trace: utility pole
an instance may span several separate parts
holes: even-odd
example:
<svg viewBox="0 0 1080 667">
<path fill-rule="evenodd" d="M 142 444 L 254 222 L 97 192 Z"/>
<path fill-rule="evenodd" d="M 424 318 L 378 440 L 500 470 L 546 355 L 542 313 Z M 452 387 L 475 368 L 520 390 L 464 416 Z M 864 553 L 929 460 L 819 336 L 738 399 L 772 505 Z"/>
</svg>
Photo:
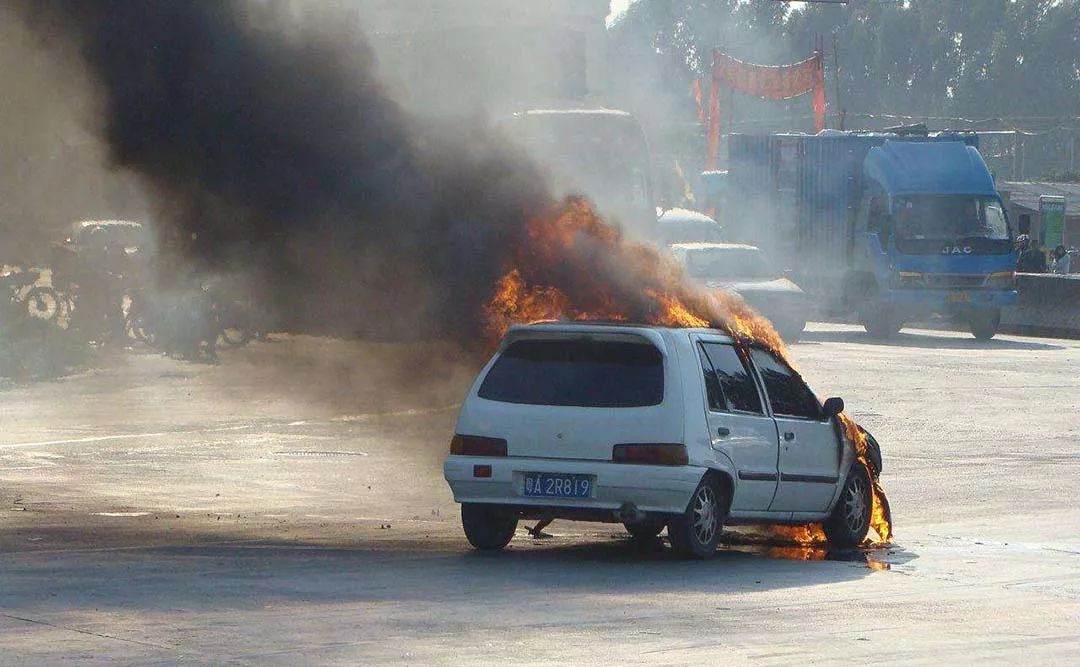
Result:
<svg viewBox="0 0 1080 667">
<path fill-rule="evenodd" d="M 1018 131 L 1014 127 L 1013 134 L 1012 157 L 1011 173 L 1010 177 L 1014 180 L 1019 181 L 1018 174 L 1018 155 L 1019 151 L 1018 144 Z"/>
<path fill-rule="evenodd" d="M 846 110 L 843 106 L 841 100 L 841 93 L 839 72 L 838 51 L 838 38 L 835 32 L 833 34 L 833 67 L 834 89 L 834 100 L 838 113 L 838 129 L 842 131 L 845 129 L 845 124 Z"/>
<path fill-rule="evenodd" d="M 1075 151 L 1076 137 L 1077 129 L 1070 130 L 1069 155 L 1069 172 L 1073 171 L 1075 168 Z"/>
</svg>

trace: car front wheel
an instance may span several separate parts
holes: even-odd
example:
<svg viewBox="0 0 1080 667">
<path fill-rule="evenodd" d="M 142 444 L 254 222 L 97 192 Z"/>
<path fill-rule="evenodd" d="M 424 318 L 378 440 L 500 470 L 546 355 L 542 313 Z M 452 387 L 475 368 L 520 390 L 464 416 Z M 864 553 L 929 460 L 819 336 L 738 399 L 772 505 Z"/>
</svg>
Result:
<svg viewBox="0 0 1080 667">
<path fill-rule="evenodd" d="M 466 503 L 461 505 L 461 517 L 463 529 L 468 540 L 473 547 L 480 550 L 501 550 L 510 542 L 514 535 L 517 527 L 518 521 L 516 517 L 500 511 L 496 508 L 487 505 Z"/>
<path fill-rule="evenodd" d="M 716 550 L 727 511 L 727 500 L 716 480 L 706 475 L 695 490 L 685 512 L 668 523 L 668 531 L 673 551 L 679 556 L 685 558 L 706 559 L 712 557 Z"/>
<path fill-rule="evenodd" d="M 854 547 L 860 545 L 865 538 L 869 529 L 872 510 L 872 489 L 871 480 L 866 468 L 862 463 L 856 462 L 852 467 L 836 505 L 830 517 L 824 524 L 824 530 L 831 545 L 843 547 Z"/>
</svg>

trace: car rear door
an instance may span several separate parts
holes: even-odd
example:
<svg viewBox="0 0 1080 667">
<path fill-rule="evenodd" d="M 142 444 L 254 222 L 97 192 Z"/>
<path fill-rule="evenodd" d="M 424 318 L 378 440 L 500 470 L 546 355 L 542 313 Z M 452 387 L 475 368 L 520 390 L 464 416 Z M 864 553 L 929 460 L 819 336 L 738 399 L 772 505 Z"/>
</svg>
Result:
<svg viewBox="0 0 1080 667">
<path fill-rule="evenodd" d="M 831 419 L 827 419 L 817 398 L 797 373 L 783 361 L 768 351 L 752 347 L 750 354 L 766 392 L 780 437 L 779 444 L 779 483 L 770 511 L 819 512 L 827 510 L 832 499 L 839 479 L 839 469 L 842 447 L 838 431 Z"/>
<path fill-rule="evenodd" d="M 701 363 L 704 381 L 706 416 L 713 449 L 725 453 L 734 463 L 738 478 L 731 509 L 739 511 L 767 511 L 772 501 L 778 483 L 778 436 L 775 422 L 766 414 L 764 403 L 747 360 L 735 346 L 718 337 L 698 336 L 695 344 Z"/>
</svg>

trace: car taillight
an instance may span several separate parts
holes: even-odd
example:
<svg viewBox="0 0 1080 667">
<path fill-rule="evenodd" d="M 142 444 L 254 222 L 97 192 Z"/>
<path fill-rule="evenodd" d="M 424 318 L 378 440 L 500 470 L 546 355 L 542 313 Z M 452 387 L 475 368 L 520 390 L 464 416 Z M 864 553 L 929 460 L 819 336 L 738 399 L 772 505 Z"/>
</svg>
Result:
<svg viewBox="0 0 1080 667">
<path fill-rule="evenodd" d="M 688 465 L 688 454 L 685 445 L 679 444 L 664 444 L 618 444 L 613 447 L 612 461 L 618 463 L 646 464 L 655 465 Z"/>
<path fill-rule="evenodd" d="M 455 434 L 450 444 L 450 454 L 455 455 L 501 457 L 507 456 L 507 441 L 503 439 L 469 435 Z"/>
</svg>

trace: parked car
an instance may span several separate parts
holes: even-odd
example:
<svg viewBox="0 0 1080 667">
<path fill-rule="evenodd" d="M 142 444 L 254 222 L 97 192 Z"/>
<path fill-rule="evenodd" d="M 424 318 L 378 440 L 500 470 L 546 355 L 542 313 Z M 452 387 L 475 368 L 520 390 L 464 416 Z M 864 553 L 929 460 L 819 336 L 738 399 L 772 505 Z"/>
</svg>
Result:
<svg viewBox="0 0 1080 667">
<path fill-rule="evenodd" d="M 129 282 L 136 282 L 147 260 L 148 234 L 142 224 L 133 221 L 119 220 L 85 220 L 71 224 L 61 243 L 52 243 L 53 286 L 59 287 L 85 280 L 88 274 L 96 275 L 105 272 L 121 275 Z"/>
<path fill-rule="evenodd" d="M 521 518 L 622 522 L 635 537 L 655 537 L 667 526 L 671 546 L 680 556 L 710 558 L 726 523 L 823 523 L 830 542 L 839 546 L 859 545 L 867 534 L 872 511 L 872 474 L 858 459 L 836 416 L 844 409 L 839 397 L 820 403 L 814 393 L 784 361 L 763 348 L 738 346 L 730 337 L 716 330 L 591 323 L 548 323 L 513 327 L 477 378 L 461 408 L 443 473 L 460 508 L 465 537 L 478 549 L 502 549 L 511 539 Z"/>
<path fill-rule="evenodd" d="M 769 319 L 787 343 L 797 341 L 805 327 L 807 316 L 807 297 L 801 288 L 774 268 L 760 249 L 751 245 L 728 243 L 682 243 L 669 246 L 672 253 L 691 278 L 707 289 L 721 289 L 736 293 L 760 313 Z"/>
<path fill-rule="evenodd" d="M 100 249 L 112 244 L 120 245 L 128 254 L 138 252 L 146 243 L 146 233 L 142 224 L 134 221 L 118 220 L 87 220 L 72 223 L 69 227 L 63 243 L 79 249 L 93 248 Z"/>
<path fill-rule="evenodd" d="M 661 243 L 665 245 L 693 242 L 720 242 L 725 240 L 723 228 L 716 220 L 702 213 L 682 208 L 672 208 L 660 213 L 657 220 L 657 234 Z"/>
</svg>

